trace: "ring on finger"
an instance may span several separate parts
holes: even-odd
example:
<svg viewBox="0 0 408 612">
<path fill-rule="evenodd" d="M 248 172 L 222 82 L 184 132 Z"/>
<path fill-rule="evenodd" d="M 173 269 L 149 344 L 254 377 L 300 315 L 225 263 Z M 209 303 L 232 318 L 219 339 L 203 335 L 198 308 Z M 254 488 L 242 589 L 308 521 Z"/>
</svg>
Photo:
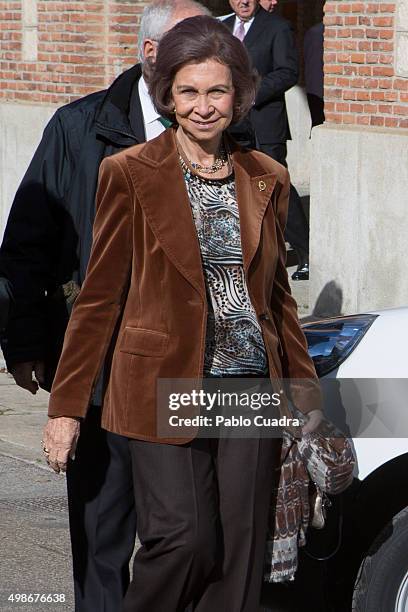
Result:
<svg viewBox="0 0 408 612">
<path fill-rule="evenodd" d="M 60 471 L 59 465 L 54 462 L 50 462 L 49 458 L 47 456 L 47 462 L 50 467 L 51 467 L 54 472 L 59 473 Z"/>
</svg>

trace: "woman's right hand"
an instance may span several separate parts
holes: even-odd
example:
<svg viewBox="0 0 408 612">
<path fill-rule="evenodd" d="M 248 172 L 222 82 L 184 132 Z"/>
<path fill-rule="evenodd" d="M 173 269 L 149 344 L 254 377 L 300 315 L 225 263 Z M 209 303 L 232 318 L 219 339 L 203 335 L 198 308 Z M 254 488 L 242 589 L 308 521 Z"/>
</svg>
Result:
<svg viewBox="0 0 408 612">
<path fill-rule="evenodd" d="M 74 459 L 77 444 L 80 432 L 80 419 L 69 417 L 57 417 L 49 419 L 44 429 L 43 438 L 43 450 L 46 456 L 47 462 L 53 470 L 57 473 L 66 471 L 68 460 L 69 458 Z"/>
<path fill-rule="evenodd" d="M 320 409 L 311 410 L 307 415 L 308 420 L 302 428 L 302 434 L 305 435 L 313 432 L 317 430 L 321 424 L 324 419 L 324 412 Z"/>
</svg>

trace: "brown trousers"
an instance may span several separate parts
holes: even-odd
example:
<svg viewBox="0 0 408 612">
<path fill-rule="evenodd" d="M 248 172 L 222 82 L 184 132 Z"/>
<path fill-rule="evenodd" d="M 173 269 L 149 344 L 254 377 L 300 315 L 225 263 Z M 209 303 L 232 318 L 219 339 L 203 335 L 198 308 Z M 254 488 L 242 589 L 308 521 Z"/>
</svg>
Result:
<svg viewBox="0 0 408 612">
<path fill-rule="evenodd" d="M 130 447 L 132 458 L 136 508 L 138 519 L 138 533 L 142 545 L 135 557 L 132 582 L 125 600 L 125 612 L 183 612 L 187 609 L 197 612 L 255 612 L 259 610 L 263 571 L 263 563 L 274 470 L 279 459 L 280 442 L 275 439 L 224 439 L 216 440 L 198 439 L 187 445 L 177 446 L 130 440 Z"/>
</svg>

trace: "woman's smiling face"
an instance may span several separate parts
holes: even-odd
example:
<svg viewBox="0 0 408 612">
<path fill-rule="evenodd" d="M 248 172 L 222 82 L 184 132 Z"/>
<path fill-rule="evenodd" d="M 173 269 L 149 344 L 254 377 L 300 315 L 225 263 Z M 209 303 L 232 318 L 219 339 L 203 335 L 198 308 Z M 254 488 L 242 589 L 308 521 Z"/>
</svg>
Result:
<svg viewBox="0 0 408 612">
<path fill-rule="evenodd" d="M 212 58 L 199 63 L 189 63 L 185 65 L 176 73 L 173 83 L 171 92 L 176 120 L 187 136 L 198 142 L 210 141 L 219 136 L 230 124 L 233 117 L 234 107 L 234 90 L 231 72 L 229 67 Z"/>
</svg>

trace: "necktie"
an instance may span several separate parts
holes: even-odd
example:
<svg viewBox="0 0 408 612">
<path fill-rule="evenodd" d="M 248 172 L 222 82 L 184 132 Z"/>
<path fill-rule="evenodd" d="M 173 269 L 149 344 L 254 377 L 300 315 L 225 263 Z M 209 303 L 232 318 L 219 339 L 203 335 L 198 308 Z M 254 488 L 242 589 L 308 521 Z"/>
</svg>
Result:
<svg viewBox="0 0 408 612">
<path fill-rule="evenodd" d="M 240 21 L 238 26 L 235 31 L 234 34 L 242 43 L 243 41 L 246 33 L 245 32 L 244 22 L 242 21 Z"/>
</svg>

